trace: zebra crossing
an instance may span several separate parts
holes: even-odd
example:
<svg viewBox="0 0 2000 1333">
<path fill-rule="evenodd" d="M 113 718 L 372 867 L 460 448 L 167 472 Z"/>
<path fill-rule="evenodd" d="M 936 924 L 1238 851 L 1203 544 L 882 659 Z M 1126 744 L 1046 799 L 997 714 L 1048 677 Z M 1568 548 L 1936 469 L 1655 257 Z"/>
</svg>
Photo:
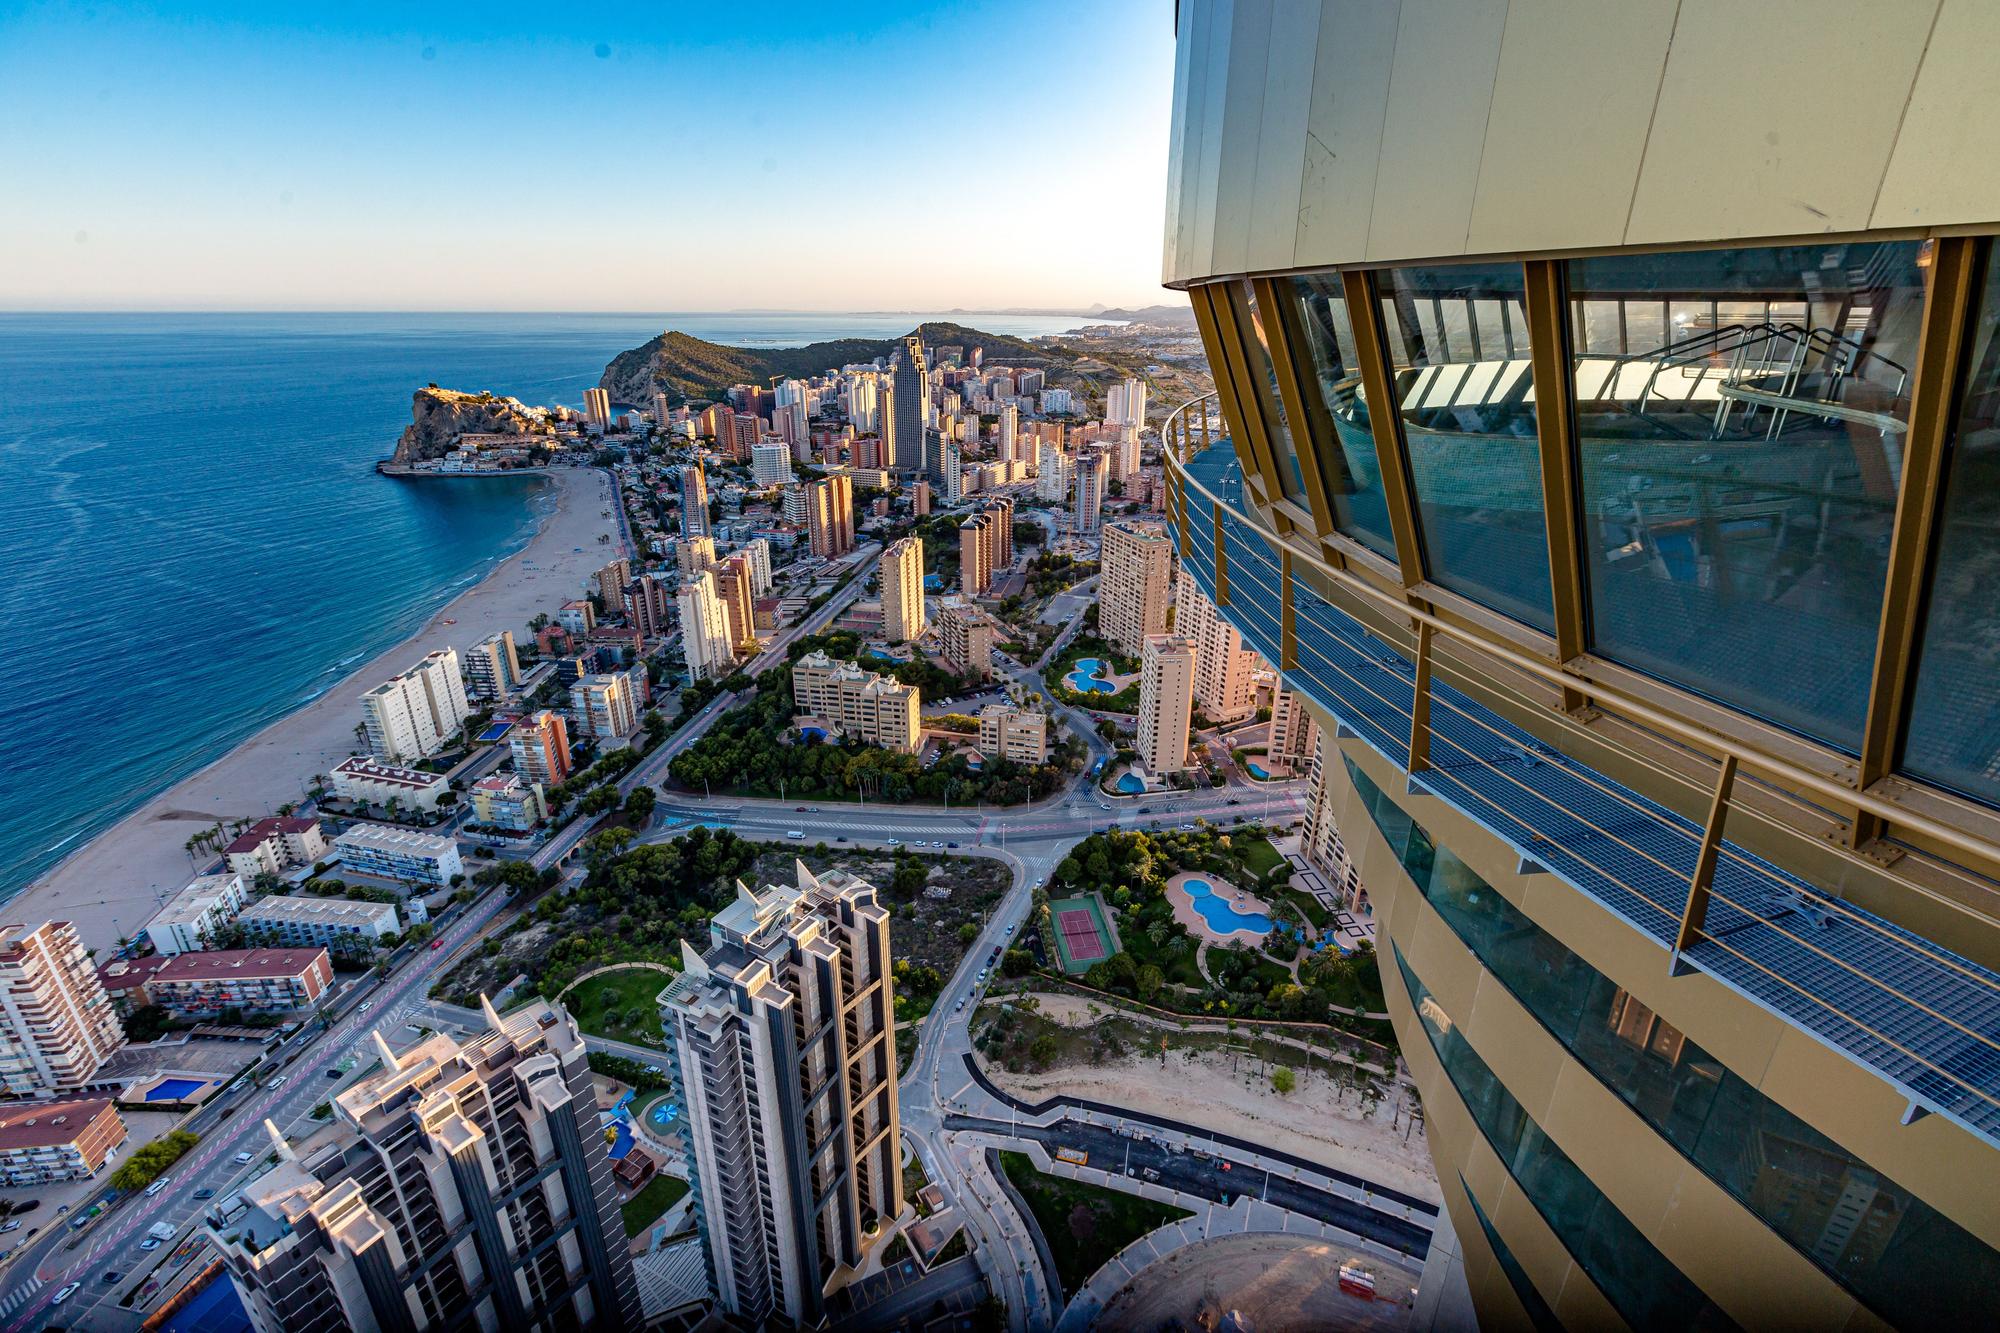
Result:
<svg viewBox="0 0 2000 1333">
<path fill-rule="evenodd" d="M 12 1289 L 4 1299 L 0 1299 L 0 1320 L 8 1317 L 16 1310 L 33 1298 L 46 1284 L 41 1278 L 31 1275 L 28 1281 Z"/>
</svg>

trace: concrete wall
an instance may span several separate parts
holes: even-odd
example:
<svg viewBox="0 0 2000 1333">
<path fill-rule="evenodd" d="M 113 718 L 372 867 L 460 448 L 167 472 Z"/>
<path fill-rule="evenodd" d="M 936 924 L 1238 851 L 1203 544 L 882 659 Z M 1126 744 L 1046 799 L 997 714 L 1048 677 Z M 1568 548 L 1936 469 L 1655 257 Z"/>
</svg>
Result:
<svg viewBox="0 0 2000 1333">
<path fill-rule="evenodd" d="M 2000 222 L 2000 174 L 1980 169 L 2000 138 L 2000 7 L 1987 0 L 1660 0 L 1284 0 L 1181 0 L 1164 256 L 1164 281 L 1354 263 L 1905 228 L 1976 226 Z"/>
</svg>

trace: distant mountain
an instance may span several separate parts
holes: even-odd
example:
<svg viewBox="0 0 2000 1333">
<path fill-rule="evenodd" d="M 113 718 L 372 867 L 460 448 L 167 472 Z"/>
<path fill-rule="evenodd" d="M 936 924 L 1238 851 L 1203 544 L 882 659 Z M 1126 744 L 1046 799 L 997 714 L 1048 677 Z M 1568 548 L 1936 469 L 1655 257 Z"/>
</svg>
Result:
<svg viewBox="0 0 2000 1333">
<path fill-rule="evenodd" d="M 848 363 L 862 363 L 889 356 L 902 345 L 902 339 L 836 339 L 793 348 L 747 348 L 722 345 L 670 330 L 640 346 L 616 355 L 598 381 L 615 402 L 644 405 L 657 393 L 665 392 L 671 401 L 718 398 L 736 384 L 769 385 L 773 378 L 806 378 Z M 1070 363 L 1075 354 L 951 323 L 925 323 L 915 329 L 927 346 L 958 345 L 969 355 L 978 348 L 988 363 Z"/>
<path fill-rule="evenodd" d="M 1156 325 L 1177 325 L 1194 326 L 1195 320 L 1191 305 L 1184 304 L 1158 304 L 1135 309 L 1105 308 L 1097 311 L 1094 318 L 1105 321 L 1120 321 Z"/>
</svg>

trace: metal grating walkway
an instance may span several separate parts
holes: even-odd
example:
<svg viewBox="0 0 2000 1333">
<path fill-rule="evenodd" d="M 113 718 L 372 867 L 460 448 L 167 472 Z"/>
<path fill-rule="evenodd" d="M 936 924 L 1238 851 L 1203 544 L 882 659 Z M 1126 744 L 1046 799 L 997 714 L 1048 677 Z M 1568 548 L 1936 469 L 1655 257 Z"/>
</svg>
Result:
<svg viewBox="0 0 2000 1333">
<path fill-rule="evenodd" d="M 1936 1112 L 2000 1147 L 2000 976 L 1870 913 L 1826 895 L 1801 878 L 1727 841 L 1716 867 L 1705 936 L 1682 959 L 1890 1082 L 1920 1110 Z M 1431 765 L 1412 785 L 1444 800 L 1668 950 L 1672 949 L 1702 831 L 1699 825 L 1546 745 L 1433 675 Z M 1294 599 L 1297 668 L 1284 677 L 1399 768 L 1407 764 L 1415 665 L 1343 612 L 1299 584 Z M 1223 527 L 1229 598 L 1226 616 L 1270 663 L 1280 662 L 1280 569 L 1259 530 L 1225 511 Z M 1215 593 L 1214 515 L 1204 496 L 1189 491 L 1189 567 L 1205 593 Z M 1226 440 L 1188 463 L 1189 476 L 1231 505 L 1242 508 L 1240 472 Z"/>
</svg>

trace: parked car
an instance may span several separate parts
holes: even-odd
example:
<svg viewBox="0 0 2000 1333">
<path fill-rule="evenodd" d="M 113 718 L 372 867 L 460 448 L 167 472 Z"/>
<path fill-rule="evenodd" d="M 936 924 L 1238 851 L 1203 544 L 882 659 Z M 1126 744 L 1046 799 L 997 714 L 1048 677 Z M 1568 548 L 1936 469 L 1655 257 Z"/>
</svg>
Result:
<svg viewBox="0 0 2000 1333">
<path fill-rule="evenodd" d="M 196 1200 L 205 1200 L 214 1197 L 216 1191 L 211 1188 L 203 1188 L 196 1191 L 193 1196 Z"/>
<path fill-rule="evenodd" d="M 10 1220 L 4 1223 L 0 1223 L 0 1233 L 11 1233 L 20 1229 L 23 1224 L 18 1220 Z"/>
<path fill-rule="evenodd" d="M 246 1165 L 254 1160 L 254 1153 L 247 1150 L 236 1152 L 233 1161 L 239 1165 Z"/>
<path fill-rule="evenodd" d="M 102 1275 L 104 1282 L 108 1284 L 114 1284 L 122 1279 L 124 1275 L 122 1271 L 113 1269 L 106 1272 Z"/>
<path fill-rule="evenodd" d="M 325 1072 L 325 1076 L 330 1079 L 338 1079 L 342 1077 L 344 1071 L 337 1066 L 328 1068 Z"/>
</svg>

